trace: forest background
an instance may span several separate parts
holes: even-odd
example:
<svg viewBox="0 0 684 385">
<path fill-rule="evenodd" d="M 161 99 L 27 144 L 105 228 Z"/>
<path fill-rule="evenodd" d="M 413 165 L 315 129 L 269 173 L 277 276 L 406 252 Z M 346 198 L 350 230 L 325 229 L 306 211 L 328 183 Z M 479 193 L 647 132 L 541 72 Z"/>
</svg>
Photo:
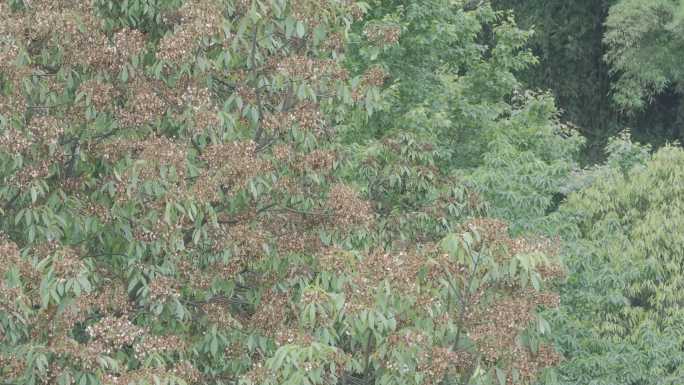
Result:
<svg viewBox="0 0 684 385">
<path fill-rule="evenodd" d="M 684 377 L 684 209 L 684 152 L 679 145 L 682 103 L 684 4 L 681 0 L 469 0 L 125 0 L 7 0 L 0 6 L 0 385 L 303 384 L 378 385 L 435 384 L 681 384 Z"/>
</svg>

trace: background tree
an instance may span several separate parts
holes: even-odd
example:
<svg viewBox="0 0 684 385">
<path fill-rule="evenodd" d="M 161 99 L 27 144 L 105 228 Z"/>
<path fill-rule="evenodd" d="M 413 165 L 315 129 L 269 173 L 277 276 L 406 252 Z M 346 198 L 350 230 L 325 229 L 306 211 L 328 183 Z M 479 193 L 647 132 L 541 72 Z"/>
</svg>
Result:
<svg viewBox="0 0 684 385">
<path fill-rule="evenodd" d="M 665 147 L 651 157 L 646 149 L 632 145 L 624 139 L 612 142 L 611 164 L 597 169 L 601 175 L 591 186 L 571 195 L 557 215 L 562 235 L 566 241 L 566 260 L 569 270 L 568 280 L 561 292 L 563 305 L 553 324 L 559 332 L 557 340 L 567 360 L 559 367 L 561 384 L 676 384 L 682 379 L 681 326 L 682 322 L 681 297 L 681 240 L 678 236 L 682 227 L 680 192 L 681 169 L 684 153 L 680 148 Z"/>
<path fill-rule="evenodd" d="M 536 31 L 530 41 L 532 50 L 541 64 L 530 68 L 521 77 L 529 87 L 552 91 L 562 112 L 561 120 L 574 124 L 587 139 L 584 160 L 586 164 L 601 162 L 608 155 L 603 150 L 609 139 L 628 127 L 635 140 L 660 146 L 669 141 L 682 139 L 679 131 L 680 97 L 676 87 L 677 60 L 676 54 L 678 15 L 681 4 L 677 1 L 542 1 L 496 0 L 492 2 L 497 9 L 513 9 L 520 26 Z M 659 83 L 656 93 L 654 83 L 648 84 L 649 78 Z M 648 92 L 642 96 L 641 89 Z"/>
<path fill-rule="evenodd" d="M 681 84 L 683 67 L 678 56 L 681 43 L 682 18 L 684 14 L 684 4 L 680 1 L 649 1 L 623 0 L 611 7 L 606 23 L 606 31 L 604 42 L 608 48 L 605 56 L 616 79 L 613 89 L 613 98 L 619 107 L 630 112 L 637 112 L 644 109 L 655 101 L 656 96 L 665 94 L 671 99 L 674 107 L 672 124 L 675 130 L 674 137 L 680 139 L 678 128 L 681 124 Z"/>
<path fill-rule="evenodd" d="M 385 81 L 384 98 L 387 106 L 372 116 L 367 125 L 352 127 L 346 140 L 359 148 L 351 177 L 368 183 L 368 193 L 377 204 L 385 226 L 401 240 L 424 239 L 454 227 L 469 210 L 483 211 L 488 204 L 494 216 L 510 220 L 514 231 L 532 227 L 531 221 L 541 218 L 553 204 L 553 198 L 574 167 L 580 140 L 575 131 L 563 128 L 556 118 L 555 105 L 548 95 L 528 92 L 515 75 L 536 61 L 524 47 L 529 34 L 517 28 L 509 13 L 495 12 L 486 5 L 464 13 L 462 6 L 438 1 L 413 2 L 409 5 L 393 1 L 375 2 L 367 18 L 369 26 L 401 32 L 397 44 L 357 45 L 349 57 L 354 68 L 386 68 L 390 76 Z M 441 213 L 437 222 L 431 221 L 436 210 Z M 359 35 L 370 36 L 368 30 L 356 30 Z"/>
</svg>

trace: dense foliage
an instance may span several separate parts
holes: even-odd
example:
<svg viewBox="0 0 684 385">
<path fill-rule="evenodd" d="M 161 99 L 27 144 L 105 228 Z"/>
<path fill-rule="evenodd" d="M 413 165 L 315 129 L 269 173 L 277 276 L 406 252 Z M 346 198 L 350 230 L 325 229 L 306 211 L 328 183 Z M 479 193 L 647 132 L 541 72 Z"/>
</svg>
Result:
<svg viewBox="0 0 684 385">
<path fill-rule="evenodd" d="M 563 119 L 574 123 L 587 139 L 586 159 L 590 162 L 603 159 L 606 154 L 603 149 L 608 139 L 627 127 L 631 128 L 635 138 L 660 146 L 671 140 L 682 140 L 682 98 L 679 85 L 681 69 L 679 54 L 681 50 L 681 16 L 682 2 L 678 0 L 578 0 L 574 1 L 494 0 L 495 7 L 502 9 L 513 9 L 521 26 L 536 31 L 530 43 L 533 51 L 539 58 L 541 65 L 529 69 L 521 76 L 530 87 L 552 90 L 563 112 Z"/>
<path fill-rule="evenodd" d="M 609 48 L 606 53 L 606 59 L 616 77 L 613 97 L 619 106 L 628 110 L 640 110 L 657 95 L 671 88 L 679 94 L 683 75 L 680 63 L 681 32 L 684 27 L 684 3 L 670 0 L 658 1 L 624 0 L 611 7 L 606 23 L 606 33 L 603 40 Z"/>
<path fill-rule="evenodd" d="M 532 88 L 551 89 L 556 100 L 562 111 L 563 119 L 576 125 L 587 139 L 587 157 L 598 158 L 607 137 L 614 135 L 621 127 L 621 118 L 612 104 L 609 96 L 611 84 L 608 64 L 603 60 L 604 48 L 602 41 L 605 29 L 604 24 L 612 0 L 577 0 L 573 1 L 551 0 L 493 0 L 496 8 L 514 10 L 516 19 L 522 27 L 532 29 L 534 33 L 530 40 L 531 49 L 539 59 L 540 65 L 529 68 L 519 77 Z"/>
<path fill-rule="evenodd" d="M 534 61 L 523 47 L 527 34 L 487 6 L 464 9 L 461 4 L 442 1 L 362 3 L 343 1 L 194 1 L 181 2 L 33 1 L 2 3 L 2 59 L 1 246 L 0 371 L 7 384 L 233 384 L 330 384 L 531 383 L 560 358 L 546 340 L 550 329 L 540 310 L 559 305 L 550 285 L 565 272 L 556 259 L 557 239 L 510 235 L 506 223 L 487 214 L 515 221 L 527 206 L 535 216 L 545 210 L 571 168 L 578 138 L 563 139 L 550 98 L 525 92 L 512 73 Z M 515 196 L 499 196 L 494 172 L 497 154 L 521 161 L 522 175 L 509 181 Z M 510 201 L 522 203 L 515 211 L 504 209 Z M 412 77 L 424 65 L 424 78 Z"/>
<path fill-rule="evenodd" d="M 558 214 L 563 221 L 563 234 L 568 246 L 568 256 L 565 260 L 572 273 L 562 293 L 564 307 L 557 317 L 559 332 L 558 341 L 568 359 L 561 369 L 563 384 L 679 384 L 684 374 L 682 348 L 682 271 L 682 232 L 684 224 L 681 205 L 684 152 L 680 148 L 668 147 L 661 149 L 651 158 L 638 146 L 631 146 L 630 156 L 614 156 L 634 165 L 625 171 L 617 167 L 600 167 L 601 178 L 596 178 L 592 186 L 572 195 Z"/>
<path fill-rule="evenodd" d="M 330 385 L 678 384 L 684 375 L 681 256 L 683 152 L 675 143 L 657 151 L 633 141 L 625 125 L 638 122 L 631 133 L 659 145 L 675 137 L 680 88 L 681 2 L 672 0 L 545 2 L 430 0 L 88 0 L 11 0 L 0 2 L 0 385 L 191 385 L 323 384 Z M 588 164 L 582 145 L 607 154 L 601 164 Z M 643 120 L 656 109 L 668 116 Z"/>
</svg>

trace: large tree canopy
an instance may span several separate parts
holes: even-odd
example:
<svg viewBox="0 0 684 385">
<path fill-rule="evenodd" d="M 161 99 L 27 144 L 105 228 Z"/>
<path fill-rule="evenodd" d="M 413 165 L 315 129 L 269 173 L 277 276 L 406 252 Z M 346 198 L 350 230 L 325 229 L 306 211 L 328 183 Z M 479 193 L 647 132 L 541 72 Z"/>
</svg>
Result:
<svg viewBox="0 0 684 385">
<path fill-rule="evenodd" d="M 627 132 L 608 140 L 628 122 L 640 123 L 632 131 L 636 138 L 654 136 L 656 146 L 676 136 L 676 114 L 648 121 L 649 111 L 674 109 L 679 101 L 682 4 L 677 1 L 510 1 L 406 0 L 11 0 L 0 2 L 0 385 L 387 385 L 678 384 L 683 376 L 682 251 L 684 152 L 673 143 L 652 154 L 651 146 L 634 143 Z M 607 157 L 602 164 L 581 168 L 583 142 L 600 151 L 605 141 Z"/>
<path fill-rule="evenodd" d="M 572 167 L 577 137 L 563 138 L 550 98 L 526 92 L 513 74 L 535 60 L 523 47 L 527 36 L 508 16 L 483 5 L 465 10 L 460 2 L 253 1 L 195 0 L 191 1 L 95 1 L 85 3 L 65 1 L 14 1 L 0 5 L 2 92 L 0 96 L 0 231 L 0 378 L 10 384 L 444 384 L 532 383 L 560 358 L 548 341 L 549 327 L 540 310 L 559 306 L 552 284 L 564 273 L 556 257 L 557 240 L 520 234 L 523 219 L 540 217 Z M 519 162 L 524 173 L 505 182 L 513 195 L 497 194 L 496 153 Z M 504 206 L 520 201 L 517 211 Z M 510 233 L 505 219 L 515 223 Z"/>
</svg>

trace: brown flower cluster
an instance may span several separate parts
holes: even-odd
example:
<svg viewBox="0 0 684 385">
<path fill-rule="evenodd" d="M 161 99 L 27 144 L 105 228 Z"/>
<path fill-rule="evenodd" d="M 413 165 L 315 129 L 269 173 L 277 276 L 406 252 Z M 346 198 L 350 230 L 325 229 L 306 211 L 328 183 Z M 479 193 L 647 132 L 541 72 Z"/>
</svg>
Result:
<svg viewBox="0 0 684 385">
<path fill-rule="evenodd" d="M 13 63 L 20 51 L 20 47 L 14 40 L 9 37 L 11 35 L 3 35 L 8 37 L 0 39 L 0 73 L 7 74 L 14 69 Z M 0 7 L 0 13 L 2 10 Z"/>
<path fill-rule="evenodd" d="M 29 163 L 9 177 L 7 181 L 9 186 L 15 187 L 21 190 L 24 190 L 34 183 L 45 179 L 54 174 L 55 168 L 52 166 L 63 164 L 66 158 L 63 153 L 57 152 L 49 159 L 42 159 Z"/>
<path fill-rule="evenodd" d="M 37 272 L 29 261 L 21 257 L 19 250 L 16 244 L 6 239 L 4 235 L 0 232 L 0 309 L 8 310 L 7 314 L 11 314 L 18 310 L 16 307 L 17 301 L 23 299 L 23 294 L 20 287 L 10 287 L 6 285 L 3 278 L 10 269 L 14 268 L 18 269 L 19 274 L 28 287 L 35 285 L 39 276 Z M 4 339 L 3 329 L 0 325 L 0 341 Z"/>
<path fill-rule="evenodd" d="M 560 302 L 559 294 L 547 291 L 538 291 L 530 287 L 521 287 L 516 283 L 504 282 L 500 284 L 483 282 L 475 293 L 467 295 L 464 302 L 458 302 L 457 311 L 464 322 L 460 325 L 474 344 L 486 366 L 503 362 L 508 364 L 507 368 L 515 368 L 520 372 L 523 379 L 531 379 L 546 365 L 555 360 L 559 356 L 549 348 L 539 357 L 532 357 L 528 349 L 519 345 L 518 337 L 536 317 L 535 312 L 537 305 L 549 308 L 557 307 Z M 475 252 L 488 251 L 497 262 L 508 260 L 523 250 L 534 250 L 544 252 L 553 252 L 556 248 L 548 247 L 551 243 L 545 241 L 509 238 L 507 223 L 498 220 L 486 218 L 476 218 L 462 225 L 461 231 L 476 232 L 479 236 L 473 246 Z M 472 268 L 451 261 L 447 254 L 439 254 L 434 257 L 428 272 L 428 280 L 436 282 L 446 269 L 461 282 L 469 282 L 471 278 Z M 476 276 L 481 278 L 486 269 L 480 269 Z M 486 292 L 493 293 L 493 298 L 486 296 Z M 545 266 L 550 269 L 555 269 L 555 265 Z"/>
<path fill-rule="evenodd" d="M 368 86 L 372 86 L 379 87 L 383 85 L 388 75 L 386 71 L 382 67 L 378 66 L 373 66 L 364 73 L 363 78 L 363 83 Z"/>
<path fill-rule="evenodd" d="M 560 295 L 554 292 L 546 291 L 536 291 L 528 293 L 534 304 L 550 309 L 559 307 L 561 302 Z"/>
<path fill-rule="evenodd" d="M 210 128 L 215 128 L 221 126 L 221 121 L 218 114 L 218 109 L 214 107 L 210 107 L 206 108 L 203 108 L 195 112 L 194 116 L 191 118 L 192 123 L 191 127 L 193 127 L 195 133 L 201 133 L 205 131 Z"/>
<path fill-rule="evenodd" d="M 82 83 L 79 87 L 78 93 L 85 95 L 86 99 L 86 104 L 90 104 L 98 111 L 104 111 L 111 108 L 113 101 L 116 96 L 116 91 L 113 85 L 95 79 L 91 79 Z"/>
<path fill-rule="evenodd" d="M 112 219 L 110 208 L 102 204 L 96 202 L 85 200 L 84 204 L 82 207 L 82 212 L 84 215 L 96 218 L 102 223 L 110 223 Z M 74 187 L 78 187 L 82 186 L 82 182 L 77 180 Z M 69 186 L 65 186 L 64 189 L 67 190 Z"/>
<path fill-rule="evenodd" d="M 523 254 L 538 253 L 551 257 L 557 256 L 560 248 L 560 240 L 540 237 L 525 237 L 511 238 L 508 232 L 508 227 L 506 223 L 497 219 L 485 218 L 478 218 L 465 223 L 462 227 L 462 231 L 472 231 L 477 233 L 480 238 L 480 243 L 475 245 L 475 249 L 484 245 L 492 252 L 499 262 L 509 259 L 514 256 Z M 537 266 L 543 276 L 547 275 L 554 276 L 558 274 L 562 274 L 560 265 L 555 264 L 551 264 L 547 266 Z"/>
<path fill-rule="evenodd" d="M 381 282 L 388 282 L 391 286 L 393 291 L 403 296 L 409 296 L 418 294 L 418 273 L 427 260 L 419 253 L 411 252 L 388 253 L 380 250 L 368 254 L 354 266 L 354 274 L 345 289 L 345 311 L 350 314 L 355 314 L 362 310 L 372 308 L 375 302 L 376 289 Z M 353 262 L 352 256 L 340 251 L 330 253 L 331 265 L 343 267 L 348 266 Z"/>
<path fill-rule="evenodd" d="M 0 115 L 6 119 L 9 119 L 18 115 L 24 112 L 26 107 L 25 98 L 19 87 L 12 87 L 15 94 L 5 95 L 0 91 Z M 21 79 L 23 79 L 22 75 L 11 74 L 17 76 L 16 83 L 20 83 Z"/>
<path fill-rule="evenodd" d="M 128 97 L 126 108 L 119 108 L 117 111 L 117 119 L 122 126 L 127 127 L 133 127 L 142 126 L 146 124 L 152 124 L 158 120 L 165 114 L 168 107 L 168 103 L 160 94 L 159 89 L 164 86 L 156 82 L 138 78 L 129 84 L 130 95 Z"/>
<path fill-rule="evenodd" d="M 180 298 L 180 283 L 174 278 L 166 276 L 157 276 L 148 283 L 149 295 L 149 300 L 153 302 L 160 301 L 176 298 Z"/>
<path fill-rule="evenodd" d="M 340 274 L 348 274 L 353 271 L 354 267 L 357 266 L 358 260 L 352 253 L 335 247 L 331 247 L 321 251 L 318 255 L 317 259 L 318 263 L 317 267 L 318 271 L 333 272 Z"/>
<path fill-rule="evenodd" d="M 144 49 L 147 42 L 147 36 L 141 31 L 133 29 L 123 29 L 114 34 L 113 39 L 114 45 L 108 49 L 108 53 L 110 53 L 112 58 L 112 63 L 113 69 L 120 70 L 124 64 L 131 60 L 135 56 L 140 54 Z"/>
<path fill-rule="evenodd" d="M 273 288 L 263 293 L 259 306 L 256 311 L 252 316 L 249 321 L 250 326 L 260 331 L 265 335 L 272 337 L 276 336 L 277 331 L 282 330 L 282 326 L 288 323 L 289 303 L 290 294 L 275 291 Z"/>
<path fill-rule="evenodd" d="M 60 360 L 68 360 L 73 363 L 80 365 L 84 370 L 93 370 L 99 367 L 99 359 L 101 355 L 106 354 L 107 351 L 112 352 L 111 347 L 106 346 L 104 341 L 100 340 L 93 340 L 86 344 L 80 344 L 75 340 L 65 334 L 59 334 L 50 339 L 47 347 L 49 352 L 53 354 Z M 50 373 L 55 377 L 66 368 L 66 365 L 61 364 L 57 361 L 53 361 Z M 52 382 L 46 381 L 48 384 Z"/>
<path fill-rule="evenodd" d="M 17 311 L 19 311 L 20 307 L 18 303 L 22 297 L 22 290 L 18 287 L 9 287 L 3 283 L 0 283 L 0 311 L 5 312 L 8 314 L 16 314 Z M 0 342 L 5 341 L 5 333 L 4 328 L 0 325 Z"/>
<path fill-rule="evenodd" d="M 103 375 L 102 382 L 103 385 L 124 385 L 146 383 L 156 383 L 158 382 L 165 383 L 170 379 L 180 379 L 189 384 L 199 384 L 202 379 L 202 375 L 199 370 L 187 361 L 181 361 L 169 370 L 163 367 L 143 368 L 116 374 L 107 373 Z"/>
<path fill-rule="evenodd" d="M 0 136 L 0 149 L 5 152 L 9 154 L 20 154 L 26 152 L 30 148 L 33 143 L 30 138 L 29 138 L 22 132 L 13 128 L 7 128 Z"/>
<path fill-rule="evenodd" d="M 36 273 L 30 261 L 21 257 L 20 251 L 16 243 L 9 241 L 5 235 L 0 231 L 0 277 L 3 277 L 8 272 L 10 268 L 15 267 L 18 269 L 21 276 L 27 278 L 34 277 Z"/>
<path fill-rule="evenodd" d="M 399 41 L 401 30 L 398 25 L 388 25 L 372 24 L 366 26 L 363 31 L 365 36 L 371 42 L 383 46 L 391 45 L 395 44 Z"/>
<path fill-rule="evenodd" d="M 103 344 L 102 354 L 110 354 L 115 350 L 127 346 L 133 346 L 136 340 L 146 333 L 145 329 L 135 325 L 126 317 L 116 317 L 110 316 L 102 319 L 96 323 L 88 326 L 86 330 L 91 339 L 90 343 L 97 341 Z"/>
<path fill-rule="evenodd" d="M 159 173 L 158 169 L 161 167 L 173 167 L 178 178 L 177 183 L 183 184 L 185 180 L 186 174 L 187 145 L 162 136 L 158 136 L 145 139 L 143 147 L 137 159 L 143 160 L 146 164 L 139 173 L 139 177 L 145 180 L 152 179 L 158 177 Z"/>
<path fill-rule="evenodd" d="M 208 321 L 213 324 L 218 326 L 221 329 L 241 329 L 242 327 L 241 323 L 230 314 L 228 307 L 223 304 L 212 302 L 201 305 L 202 312 L 206 315 Z"/>
<path fill-rule="evenodd" d="M 75 249 L 68 247 L 63 247 L 55 252 L 52 258 L 51 268 L 54 274 L 60 279 L 71 278 L 76 276 L 84 270 L 85 266 L 79 254 Z"/>
<path fill-rule="evenodd" d="M 478 309 L 469 316 L 469 322 L 475 325 L 470 328 L 469 335 L 470 339 L 475 341 L 484 361 L 490 363 L 495 363 L 503 355 L 509 354 L 516 345 L 516 338 L 529 324 L 533 319 L 534 303 L 523 297 L 521 298 L 504 298 L 486 307 Z"/>
<path fill-rule="evenodd" d="M 275 160 L 282 163 L 286 163 L 290 161 L 294 156 L 294 150 L 290 144 L 282 143 L 276 145 L 272 147 L 272 154 Z"/>
<path fill-rule="evenodd" d="M 31 140 L 35 143 L 40 143 L 46 146 L 57 144 L 58 140 L 64 134 L 65 123 L 57 118 L 50 116 L 39 116 L 32 118 L 26 129 L 31 133 Z"/>
<path fill-rule="evenodd" d="M 96 311 L 103 316 L 111 318 L 118 318 L 128 315 L 132 308 L 132 304 L 129 300 L 125 287 L 120 283 L 111 283 L 100 290 L 78 296 L 74 300 L 59 316 L 58 321 L 62 324 L 57 326 L 63 326 L 63 330 L 71 330 L 76 323 L 85 321 L 91 313 Z"/>
<path fill-rule="evenodd" d="M 470 353 L 463 351 L 454 351 L 448 348 L 433 345 L 429 337 L 421 332 L 411 329 L 405 329 L 388 336 L 387 343 L 391 350 L 408 350 L 414 352 L 413 356 L 416 364 L 416 371 L 420 373 L 424 376 L 424 384 L 434 385 L 442 383 L 446 374 L 450 372 L 461 372 L 471 367 L 474 363 L 474 358 Z M 394 371 L 401 371 L 399 363 L 395 362 L 394 357 L 390 356 L 385 358 L 383 364 L 387 370 Z"/>
<path fill-rule="evenodd" d="M 319 224 L 323 220 L 322 216 L 313 214 L 309 215 L 291 212 L 282 214 L 276 217 L 272 217 L 265 225 L 268 229 L 276 238 L 275 244 L 280 252 L 285 254 L 290 253 L 315 253 L 323 247 L 319 236 L 316 232 L 310 231 L 309 227 Z"/>
<path fill-rule="evenodd" d="M 184 3 L 179 10 L 172 15 L 168 15 L 165 17 L 167 21 L 176 21 L 177 23 L 173 31 L 164 36 L 161 40 L 157 49 L 157 58 L 173 64 L 179 64 L 192 58 L 196 53 L 202 38 L 214 36 L 221 32 L 223 20 L 223 7 L 220 1 L 211 1 L 191 0 Z"/>
<path fill-rule="evenodd" d="M 144 49 L 147 42 L 147 38 L 141 31 L 130 29 L 124 29 L 117 32 L 113 35 L 111 40 L 94 25 L 89 25 L 85 33 L 73 31 L 69 24 L 69 33 L 73 40 L 67 46 L 70 50 L 67 63 L 74 65 L 81 65 L 105 71 L 111 74 L 116 75 L 123 69 L 124 65 L 130 62 L 133 57 L 139 55 Z"/>
<path fill-rule="evenodd" d="M 521 383 L 533 383 L 542 369 L 549 367 L 557 366 L 561 362 L 562 358 L 560 354 L 552 347 L 544 344 L 543 343 L 535 354 L 528 349 L 518 346 L 514 349 L 513 354 L 516 358 L 511 365 L 511 369 L 507 374 L 506 385 L 513 385 Z M 514 382 L 513 369 L 517 370 L 518 376 L 518 382 Z"/>
<path fill-rule="evenodd" d="M 315 338 L 309 334 L 298 332 L 294 330 L 290 329 L 284 329 L 276 332 L 275 337 L 275 341 L 276 345 L 280 346 L 293 344 L 298 345 L 304 346 L 308 346 L 315 342 Z"/>
<path fill-rule="evenodd" d="M 298 104 L 289 111 L 266 115 L 262 123 L 262 125 L 266 130 L 277 133 L 283 132 L 296 125 L 298 127 L 303 130 L 316 132 L 317 133 L 323 130 L 326 125 L 325 118 L 316 103 L 307 102 Z"/>
<path fill-rule="evenodd" d="M 538 266 L 537 269 L 541 276 L 544 281 L 551 281 L 564 278 L 567 273 L 566 269 L 558 263 L 547 264 L 549 265 Z"/>
<path fill-rule="evenodd" d="M 264 247 L 269 241 L 269 237 L 265 230 L 257 227 L 253 227 L 246 223 L 241 223 L 229 227 L 227 232 L 226 245 L 232 248 L 232 254 L 234 258 L 239 258 L 246 262 L 252 263 L 260 261 L 264 255 Z"/>
<path fill-rule="evenodd" d="M 160 41 L 156 55 L 157 59 L 166 61 L 172 63 L 180 63 L 190 58 L 193 54 L 194 38 L 190 31 L 180 28 L 176 31 L 168 34 Z"/>
<path fill-rule="evenodd" d="M 316 59 L 308 56 L 292 55 L 283 57 L 273 57 L 269 58 L 269 67 L 278 72 L 292 78 L 305 80 L 318 81 L 325 79 L 343 80 L 348 77 L 347 71 L 339 65 L 337 61 L 330 59 Z"/>
<path fill-rule="evenodd" d="M 560 248 L 560 238 L 551 239 L 539 237 L 534 238 L 532 237 L 525 237 L 523 238 L 519 238 L 513 239 L 510 245 L 510 252 L 516 255 L 519 254 L 524 254 L 539 253 L 550 256 L 557 256 Z"/>
<path fill-rule="evenodd" d="M 290 0 L 291 14 L 293 18 L 302 22 L 307 26 L 309 31 L 320 25 L 323 21 L 320 15 L 325 13 L 324 7 L 331 5 L 333 2 L 316 0 Z"/>
<path fill-rule="evenodd" d="M 361 20 L 364 16 L 366 12 L 355 0 L 345 0 L 341 2 L 346 5 L 349 9 L 349 12 L 354 20 L 356 21 Z"/>
<path fill-rule="evenodd" d="M 321 43 L 321 49 L 328 52 L 341 52 L 344 48 L 345 43 L 345 39 L 342 33 L 338 32 L 330 33 L 327 38 Z"/>
<path fill-rule="evenodd" d="M 248 384 L 254 385 L 261 384 L 267 384 L 274 383 L 276 377 L 274 372 L 267 368 L 263 362 L 259 361 L 252 365 L 249 371 L 240 377 Z"/>
<path fill-rule="evenodd" d="M 186 86 L 181 88 L 182 92 L 178 98 L 179 105 L 186 109 L 190 114 L 184 120 L 185 124 L 193 128 L 195 133 L 201 133 L 211 127 L 217 127 L 221 124 L 218 116 L 219 108 L 213 100 L 210 90 L 205 86 L 193 82 L 189 82 Z"/>
<path fill-rule="evenodd" d="M 9 86 L 9 95 L 0 90 L 0 116 L 6 118 L 10 118 L 24 111 L 26 106 L 22 89 L 22 80 L 33 72 L 31 68 L 24 66 L 20 66 L 14 61 L 26 45 L 23 36 L 25 19 L 12 10 L 8 2 L 2 2 L 0 5 L 0 85 Z"/>
<path fill-rule="evenodd" d="M 3 369 L 3 375 L 5 375 L 7 381 L 14 381 L 24 373 L 27 367 L 27 363 L 14 355 L 7 355 L 0 352 L 0 365 Z M 0 341 L 2 341 L 2 333 L 0 330 Z M 0 7 L 0 13 L 2 10 Z"/>
<path fill-rule="evenodd" d="M 188 286 L 194 290 L 209 290 L 215 280 L 225 280 L 234 279 L 239 272 L 243 270 L 246 262 L 242 259 L 238 258 L 232 258 L 227 261 L 219 261 L 209 264 L 205 269 L 194 265 L 191 261 L 183 260 L 177 262 L 177 269 L 181 277 L 183 284 Z M 212 252 L 217 253 L 221 252 L 226 245 L 220 234 L 226 234 L 222 232 L 213 233 L 209 231 L 212 242 Z M 211 309 L 206 309 L 207 312 Z"/>
<path fill-rule="evenodd" d="M 145 141 L 128 139 L 115 139 L 110 141 L 94 142 L 89 143 L 90 147 L 87 149 L 94 153 L 100 154 L 100 158 L 108 162 L 114 163 L 125 157 L 126 155 L 137 156 L 145 147 Z"/>
<path fill-rule="evenodd" d="M 205 148 L 199 158 L 208 165 L 197 179 L 192 189 L 192 194 L 196 199 L 207 202 L 214 202 L 220 199 L 221 193 L 231 195 L 241 189 L 245 188 L 250 179 L 256 176 L 265 174 L 270 168 L 269 164 L 257 156 L 255 143 L 251 141 L 246 141 L 211 145 Z"/>
<path fill-rule="evenodd" d="M 46 7 L 29 7 L 27 12 L 21 13 L 14 13 L 13 23 L 17 29 L 14 36 L 21 36 L 26 40 L 21 43 L 32 50 L 48 49 L 57 45 L 63 49 L 63 64 L 75 66 L 80 65 L 114 73 L 118 73 L 126 62 L 143 50 L 146 42 L 146 36 L 139 31 L 127 29 L 116 32 L 111 39 L 102 30 L 95 11 L 90 2 L 84 4 L 69 2 L 53 2 Z M 25 33 L 18 33 L 22 28 Z"/>
<path fill-rule="evenodd" d="M 411 348 L 414 347 L 426 347 L 429 343 L 429 337 L 425 334 L 420 331 L 410 329 L 408 330 L 403 330 L 392 334 L 387 337 L 387 342 L 390 347 L 396 347 L 403 346 Z"/>
<path fill-rule="evenodd" d="M 141 191 L 141 182 L 152 180 L 160 180 L 164 169 L 167 177 L 164 181 L 169 194 L 168 198 L 149 202 L 148 209 L 162 209 L 168 200 L 179 196 L 187 190 L 187 169 L 186 165 L 187 149 L 186 145 L 165 137 L 154 136 L 141 140 L 117 140 L 108 142 L 98 143 L 96 147 L 104 159 L 114 163 L 128 154 L 137 162 L 122 174 L 110 178 L 116 187 L 116 199 L 120 202 L 128 199 L 128 195 Z M 162 234 L 168 234 L 174 231 L 180 223 L 168 224 L 160 218 L 156 223 L 151 223 L 148 228 L 138 228 L 140 238 L 158 239 Z M 147 235 L 143 233 L 155 233 Z"/>
<path fill-rule="evenodd" d="M 242 100 L 243 104 L 254 105 L 256 104 L 256 93 L 255 89 L 244 84 L 239 84 L 235 90 L 235 94 L 239 96 Z"/>
<path fill-rule="evenodd" d="M 378 66 L 373 66 L 364 73 L 359 83 L 352 91 L 352 99 L 356 102 L 360 101 L 365 97 L 367 89 L 370 87 L 382 87 L 387 79 L 388 75 L 382 67 Z"/>
<path fill-rule="evenodd" d="M 432 347 L 429 353 L 420 357 L 422 358 L 417 367 L 418 371 L 424 373 L 426 378 L 424 384 L 429 385 L 435 385 L 443 383 L 446 374 L 456 372 L 461 373 L 471 368 L 474 364 L 474 359 L 470 353 L 463 351 L 456 352 L 444 347 Z"/>
<path fill-rule="evenodd" d="M 360 225 L 369 224 L 373 219 L 373 214 L 371 206 L 367 201 L 361 200 L 355 190 L 344 184 L 339 183 L 332 186 L 328 196 L 326 206 L 332 210 L 333 216 L 336 226 L 343 229 L 347 229 L 355 225 Z"/>
<path fill-rule="evenodd" d="M 184 351 L 187 347 L 186 341 L 181 337 L 174 335 L 152 335 L 148 333 L 143 335 L 139 341 L 133 345 L 135 355 L 138 360 L 141 360 L 145 357 L 152 354 L 161 354 L 178 351 Z"/>
<path fill-rule="evenodd" d="M 497 219 L 485 218 L 476 218 L 467 222 L 462 226 L 462 230 L 467 231 L 475 232 L 479 235 L 481 240 L 484 244 L 489 245 L 505 242 L 509 239 L 508 226 L 505 222 Z"/>
<path fill-rule="evenodd" d="M 12 127 L 8 127 L 0 136 L 0 147 L 12 154 L 26 154 L 33 145 L 38 146 L 44 146 L 39 151 L 48 151 L 48 146 L 55 146 L 64 133 L 65 125 L 61 120 L 52 116 L 46 116 L 40 115 L 32 118 L 28 123 L 24 132 Z"/>
</svg>

